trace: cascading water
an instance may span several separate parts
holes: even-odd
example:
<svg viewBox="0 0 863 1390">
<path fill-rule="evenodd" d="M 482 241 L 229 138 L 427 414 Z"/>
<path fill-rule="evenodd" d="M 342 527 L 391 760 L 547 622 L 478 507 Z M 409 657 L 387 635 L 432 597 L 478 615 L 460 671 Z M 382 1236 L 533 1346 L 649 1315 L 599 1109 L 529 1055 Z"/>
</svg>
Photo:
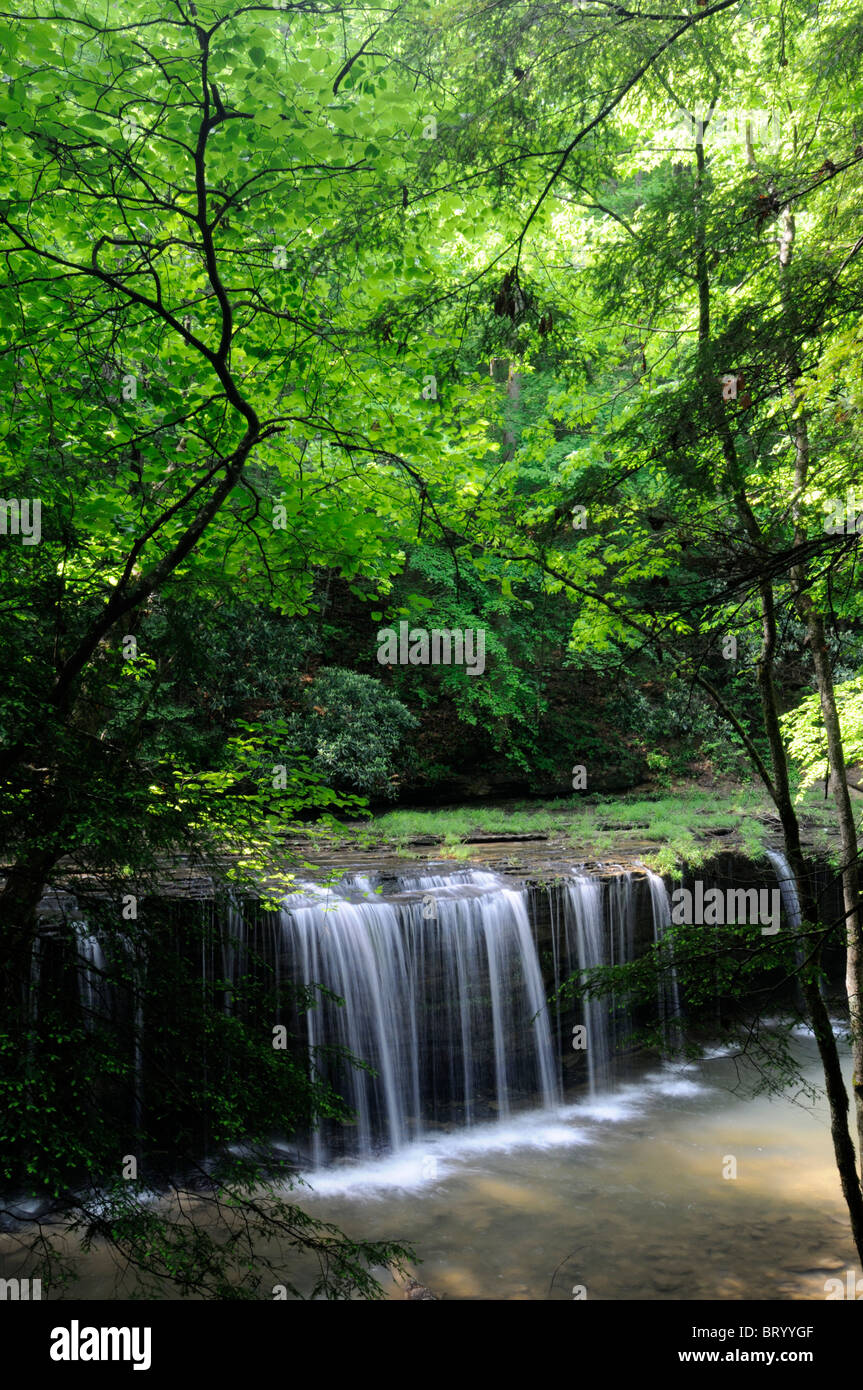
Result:
<svg viewBox="0 0 863 1390">
<path fill-rule="evenodd" d="M 240 987 L 250 971 L 263 970 L 275 987 L 277 1014 L 264 1023 L 285 1022 L 317 1073 L 332 1084 L 355 1118 L 350 1125 L 327 1120 L 299 1146 L 317 1168 L 345 1153 L 362 1157 L 402 1150 L 434 1131 L 514 1119 L 516 1112 L 559 1107 L 570 1085 L 588 1083 L 593 1096 L 611 1088 L 613 1056 L 625 1043 L 631 1025 L 625 999 L 564 1000 L 549 1007 L 547 997 L 574 972 L 630 960 L 645 942 L 635 929 L 645 906 L 644 878 L 625 871 L 596 875 L 577 870 L 549 890 L 526 891 L 493 873 L 469 869 L 385 877 L 366 873 L 344 878 L 336 889 L 312 883 L 286 898 L 278 915 L 235 900 L 218 906 L 208 899 L 199 906 L 201 988 L 226 1015 L 246 1008 Z M 85 1019 L 104 1014 L 126 1021 L 133 1058 L 135 1122 L 141 1124 L 145 1104 L 147 1007 L 142 994 L 118 993 L 103 977 L 106 961 L 100 938 L 82 923 L 77 932 L 79 999 Z M 654 936 L 667 921 L 667 897 L 661 879 L 650 875 Z M 585 1023 L 589 1045 L 579 1055 L 571 1048 L 573 1023 Z M 297 997 L 317 999 L 314 1007 L 297 1006 Z"/>
<path fill-rule="evenodd" d="M 677 973 L 672 950 L 664 962 L 665 968 L 658 987 L 658 1006 L 662 1027 L 663 1038 L 666 1043 L 674 1038 L 679 1031 L 681 1012 Z M 651 900 L 654 941 L 661 951 L 666 928 L 671 923 L 671 902 L 667 887 L 661 876 L 650 870 L 646 870 Z"/>
<path fill-rule="evenodd" d="M 790 928 L 796 932 L 800 927 L 802 916 L 796 880 L 788 859 L 783 852 L 766 848 L 765 853 L 775 872 L 782 902 Z"/>
<path fill-rule="evenodd" d="M 602 878 L 576 870 L 563 887 L 563 911 L 551 915 L 553 965 L 555 990 L 570 974 L 605 965 L 629 963 L 637 953 L 636 931 L 639 915 L 639 875 L 621 869 L 612 876 Z M 580 1017 L 587 1034 L 587 1076 L 591 1094 L 599 1094 L 611 1088 L 614 1056 L 625 1046 L 632 1026 L 626 1000 L 614 996 L 596 999 L 584 998 L 579 1004 Z M 666 1043 L 672 1042 L 681 1015 L 677 976 L 672 959 L 658 984 L 658 1007 Z M 670 921 L 670 896 L 661 876 L 643 868 L 649 890 L 653 938 L 659 944 Z M 558 1034 L 565 1043 L 559 1008 Z"/>
<path fill-rule="evenodd" d="M 802 967 L 807 957 L 802 942 L 797 935 L 801 926 L 802 914 L 797 882 L 792 868 L 785 854 L 780 850 L 765 849 L 765 853 L 775 872 L 780 894 L 782 906 L 785 912 L 789 928 L 795 936 L 794 953 L 797 966 Z M 807 1011 L 802 988 L 798 979 L 796 986 L 797 1002 L 803 1012 Z M 819 990 L 823 998 L 825 994 L 823 981 L 819 981 Z"/>
<path fill-rule="evenodd" d="M 562 979 L 577 968 L 580 972 L 609 962 L 605 941 L 602 884 L 598 878 L 577 873 L 565 886 L 566 897 L 563 918 L 563 948 L 559 953 Z M 611 1047 L 608 1006 L 603 999 L 584 998 L 583 1003 L 584 1023 L 587 1033 L 586 1055 L 591 1094 L 609 1087 Z"/>
<path fill-rule="evenodd" d="M 321 984 L 345 1001 L 341 1007 L 327 997 L 304 1015 L 308 1046 L 315 1065 L 326 1075 L 332 1070 L 320 1049 L 338 1047 L 369 1063 L 379 1075 L 352 1068 L 342 1071 L 337 1086 L 356 1115 L 355 1148 L 364 1156 L 383 1146 L 396 1150 L 420 1134 L 429 1123 L 474 1123 L 481 1118 L 504 1118 L 518 1101 L 551 1106 L 560 1100 L 542 978 L 523 893 L 506 887 L 494 874 L 467 870 L 445 877 L 433 875 L 398 880 L 398 893 L 385 898 L 369 893 L 367 884 L 354 882 L 347 890 L 357 901 L 308 886 L 304 897 L 287 899 L 280 920 L 295 980 L 305 986 Z M 329 1156 L 327 1136 L 315 1135 L 314 1158 L 321 1163 Z"/>
<path fill-rule="evenodd" d="M 102 977 L 105 972 L 105 955 L 98 937 L 88 931 L 86 924 L 82 923 L 76 932 L 79 965 L 78 978 L 79 982 L 78 986 L 85 1026 L 92 1027 L 96 1016 L 105 1010 L 106 993 Z"/>
</svg>

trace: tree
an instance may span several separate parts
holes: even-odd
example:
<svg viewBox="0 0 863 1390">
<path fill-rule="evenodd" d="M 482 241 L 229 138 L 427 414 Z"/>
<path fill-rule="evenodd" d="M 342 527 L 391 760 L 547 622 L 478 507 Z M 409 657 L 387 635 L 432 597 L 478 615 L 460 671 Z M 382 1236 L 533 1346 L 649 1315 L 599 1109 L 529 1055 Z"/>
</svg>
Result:
<svg viewBox="0 0 863 1390">
<path fill-rule="evenodd" d="M 182 848 L 212 863 L 234 848 L 234 877 L 261 866 L 289 873 L 278 832 L 310 806 L 346 805 L 294 753 L 282 783 L 273 782 L 274 738 L 290 750 L 284 729 L 238 723 L 223 749 L 202 762 L 147 745 L 147 719 L 164 673 L 145 645 L 178 601 L 218 604 L 241 585 L 249 601 L 301 615 L 311 600 L 316 565 L 384 582 L 398 562 L 400 535 L 423 462 L 437 455 L 438 438 L 416 381 L 416 359 L 397 356 L 381 310 L 392 293 L 410 294 L 426 273 L 420 254 L 384 262 L 401 209 L 401 173 L 416 156 L 421 102 L 406 83 L 396 92 L 360 59 L 369 26 L 363 10 L 137 4 L 117 19 L 42 14 L 34 5 L 4 18 L 0 32 L 7 78 L 0 108 L 5 176 L 0 202 L 4 272 L 0 298 L 12 345 L 1 370 L 12 403 L 3 449 L 7 487 L 41 515 L 39 544 L 17 545 L 7 533 L 0 557 L 3 635 L 14 660 L 4 703 L 4 816 L 12 858 L 0 899 L 6 1036 L 4 1088 L 18 1116 L 51 1089 L 52 1044 L 80 1042 L 85 1095 L 93 1078 L 94 1046 L 59 1005 L 34 1031 L 28 1000 L 37 906 L 47 877 L 69 850 L 110 882 L 116 911 L 135 874 L 144 883 L 161 855 Z M 7 1178 L 28 1167 L 38 1189 L 71 1194 L 43 1125 L 24 1132 L 46 1146 L 37 1160 L 12 1145 Z M 222 1258 L 213 1248 L 196 1260 L 193 1232 L 169 1266 L 188 1288 L 225 1288 Z M 326 1237 L 338 1274 L 329 1288 L 372 1287 L 357 1271 L 382 1253 Z M 145 1260 L 153 1229 L 140 1214 L 128 1225 L 118 1203 L 95 1226 Z M 219 1176 L 249 1216 L 253 1199 L 250 1168 L 231 1164 Z M 221 1146 L 263 1122 L 252 1093 L 222 1131 Z M 297 1211 L 272 1208 L 313 1249 L 318 1237 Z M 309 1089 L 287 1108 L 288 1116 L 335 1103 Z M 264 1066 L 269 1043 L 243 1035 L 233 1045 Z M 99 1134 L 76 1155 L 75 1174 L 104 1156 Z M 142 926 L 135 937 L 153 985 L 152 940 Z M 414 470 L 403 467 L 396 449 L 410 442 Z M 119 971 L 129 969 L 115 916 Z M 394 379 L 412 388 L 402 401 L 392 395 Z"/>
<path fill-rule="evenodd" d="M 860 1162 L 863 1158 L 863 1031 L 860 1026 L 861 951 L 858 855 L 826 630 L 834 585 L 844 583 L 856 560 L 857 535 L 824 536 L 820 503 L 842 476 L 830 408 L 819 421 L 824 445 L 814 446 L 806 383 L 837 359 L 837 338 L 846 348 L 862 303 L 849 172 L 863 156 L 845 86 L 837 101 L 836 32 L 858 38 L 860 18 L 831 17 L 824 49 L 799 16 L 779 30 L 751 30 L 752 52 L 763 68 L 748 67 L 725 41 L 731 18 L 712 13 L 710 26 L 675 34 L 674 69 L 662 43 L 655 44 L 572 139 L 561 137 L 554 102 L 542 109 L 541 62 L 536 50 L 535 103 L 521 107 L 517 139 L 549 132 L 560 154 L 504 253 L 515 253 L 494 307 L 517 327 L 519 356 L 530 362 L 552 323 L 563 320 L 571 336 L 597 315 L 601 343 L 581 340 L 581 363 L 569 391 L 549 400 L 549 423 L 575 416 L 582 439 L 551 476 L 521 489 L 520 462 L 536 463 L 536 453 L 518 451 L 476 526 L 490 555 L 521 564 L 530 583 L 540 573 L 579 603 L 572 641 L 582 648 L 652 649 L 707 694 L 727 718 L 776 804 L 807 923 L 802 983 L 824 1066 L 837 1163 L 858 1247 L 863 1255 L 863 1204 L 839 1056 L 817 984 L 817 966 L 827 933 L 808 885 L 782 727 L 775 669 L 781 624 L 787 611 L 804 624 L 819 692 L 842 836 L 847 980 Z M 754 643 L 751 686 L 761 705 L 761 734 L 737 706 L 735 687 L 710 672 L 728 635 Z M 795 221 L 805 207 L 814 249 L 797 264 Z M 662 136 L 660 101 L 688 123 L 683 135 Z M 825 151 L 824 101 L 830 85 L 830 149 Z M 757 104 L 769 118 L 756 136 L 750 112 Z M 591 215 L 565 215 L 574 193 Z M 576 513 L 590 522 L 574 536 L 568 518 Z M 760 77 L 765 63 L 776 73 L 766 91 Z M 571 287 L 573 263 L 580 258 L 581 286 Z M 564 203 L 553 229 L 548 206 Z M 545 285 L 541 319 L 534 285 Z M 579 164 L 592 154 L 589 181 Z M 727 137 L 717 143 L 721 112 Z M 575 252 L 561 261 L 561 241 Z M 763 150 L 773 121 L 773 148 Z M 481 530 L 496 508 L 496 525 Z M 728 133 L 728 110 L 738 118 Z"/>
</svg>

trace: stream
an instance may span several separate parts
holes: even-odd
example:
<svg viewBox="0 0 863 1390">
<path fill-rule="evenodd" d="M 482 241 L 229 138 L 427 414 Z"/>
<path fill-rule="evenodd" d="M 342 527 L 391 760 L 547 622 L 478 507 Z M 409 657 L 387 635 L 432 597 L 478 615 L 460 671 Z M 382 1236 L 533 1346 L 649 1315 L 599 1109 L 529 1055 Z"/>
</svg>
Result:
<svg viewBox="0 0 863 1390">
<path fill-rule="evenodd" d="M 440 1297 L 458 1299 L 572 1299 L 574 1286 L 584 1285 L 587 1299 L 824 1299 L 824 1281 L 858 1265 L 832 1155 L 825 1103 L 785 1096 L 747 1098 L 733 1090 L 746 1071 L 734 1057 L 718 1055 L 696 1064 L 665 1064 L 607 1096 L 466 1133 L 443 1134 L 390 1158 L 307 1175 L 314 1194 L 302 1197 L 303 1205 L 356 1235 L 411 1239 L 421 1261 L 415 1276 Z M 820 1071 L 813 1041 L 801 1036 L 797 1048 L 806 1079 L 817 1085 Z M 737 1178 L 722 1177 L 728 1155 L 737 1159 Z M 405 1297 L 401 1288 L 383 1275 L 390 1297 Z"/>
</svg>

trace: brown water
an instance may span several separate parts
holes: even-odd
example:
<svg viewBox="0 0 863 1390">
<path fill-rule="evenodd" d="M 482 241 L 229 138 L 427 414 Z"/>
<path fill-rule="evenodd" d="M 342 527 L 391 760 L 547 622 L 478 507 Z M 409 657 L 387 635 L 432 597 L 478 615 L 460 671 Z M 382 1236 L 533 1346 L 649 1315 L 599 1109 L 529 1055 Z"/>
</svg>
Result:
<svg viewBox="0 0 863 1390">
<path fill-rule="evenodd" d="M 587 1299 L 824 1299 L 824 1281 L 858 1265 L 832 1154 L 825 1103 L 745 1097 L 730 1090 L 738 1080 L 738 1065 L 726 1056 L 685 1068 L 658 1069 L 599 1105 L 572 1106 L 558 1117 L 539 1116 L 472 1136 L 442 1135 L 435 1145 L 365 1168 L 320 1177 L 321 1193 L 303 1204 L 354 1234 L 409 1239 L 423 1261 L 415 1275 L 441 1298 L 572 1299 L 574 1285 L 585 1285 Z M 814 1045 L 801 1043 L 808 1077 L 819 1079 Z M 737 1178 L 723 1178 L 729 1155 L 737 1160 Z M 405 1295 L 388 1280 L 392 1298 Z"/>
<path fill-rule="evenodd" d="M 412 1244 L 422 1261 L 414 1272 L 438 1297 L 452 1299 L 572 1299 L 574 1286 L 585 1286 L 587 1299 L 823 1299 L 825 1279 L 859 1271 L 832 1156 L 825 1102 L 735 1095 L 740 1065 L 725 1055 L 695 1065 L 658 1068 L 599 1102 L 585 1101 L 552 1113 L 535 1113 L 472 1131 L 439 1131 L 432 1139 L 392 1157 L 306 1176 L 313 1187 L 296 1194 L 309 1212 L 364 1238 L 395 1239 Z M 70 1294 L 87 1299 L 129 1296 L 131 1286 L 118 1280 L 112 1257 L 97 1249 L 82 1261 L 81 1282 Z M 814 1046 L 804 1038 L 799 1043 L 806 1076 L 817 1083 L 819 1074 Z M 283 1274 L 303 1285 L 302 1269 L 288 1256 Z M 405 1291 L 381 1270 L 389 1297 L 403 1299 Z M 731 1157 L 736 1160 L 737 1178 L 724 1178 Z"/>
</svg>

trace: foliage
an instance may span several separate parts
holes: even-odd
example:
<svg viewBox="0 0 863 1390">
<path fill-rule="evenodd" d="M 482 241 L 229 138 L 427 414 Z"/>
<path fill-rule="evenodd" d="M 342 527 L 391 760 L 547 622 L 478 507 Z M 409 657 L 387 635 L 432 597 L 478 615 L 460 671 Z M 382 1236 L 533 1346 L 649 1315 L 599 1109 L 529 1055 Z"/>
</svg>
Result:
<svg viewBox="0 0 863 1390">
<path fill-rule="evenodd" d="M 431 810 L 397 810 L 369 817 L 365 822 L 342 824 L 337 832 L 341 843 L 359 843 L 365 846 L 409 847 L 411 842 L 431 836 L 440 840 L 449 855 L 462 846 L 481 861 L 484 851 L 482 845 L 462 845 L 474 835 L 515 834 L 536 836 L 566 847 L 578 859 L 598 858 L 609 852 L 638 854 L 649 867 L 672 873 L 684 862 L 694 868 L 714 855 L 716 844 L 710 832 L 721 830 L 725 847 L 745 847 L 756 859 L 761 854 L 766 832 L 760 819 L 769 803 L 757 786 L 743 792 L 700 791 L 682 783 L 664 795 L 654 794 L 649 799 L 637 794 L 610 797 L 577 795 L 556 800 Z M 645 842 L 658 847 L 645 852 Z"/>
<path fill-rule="evenodd" d="M 860 609 L 857 527 L 823 525 L 855 487 L 863 407 L 860 343 L 863 278 L 858 212 L 861 17 L 856 4 L 809 9 L 768 0 L 696 6 L 690 14 L 513 0 L 480 12 L 455 0 L 396 8 L 129 1 L 119 23 L 80 5 L 60 14 L 28 1 L 0 19 L 0 303 L 9 346 L 0 356 L 4 509 L 0 567 L 2 841 L 9 867 L 0 900 L 4 963 L 5 1086 L 37 1157 L 15 1148 L 10 1176 L 35 1163 L 37 1184 L 72 1201 L 78 1172 L 113 1165 L 125 1131 L 94 1119 L 98 1072 L 129 1082 L 125 1044 L 47 1008 L 34 1035 L 27 1003 L 42 886 L 60 870 L 155 894 L 166 863 L 278 896 L 297 872 L 284 832 L 359 811 L 359 796 L 439 786 L 461 774 L 566 791 L 573 763 L 587 765 L 591 789 L 702 769 L 767 772 L 762 675 L 773 672 L 804 794 L 824 756 L 800 605 L 810 601 L 826 625 L 850 757 L 858 757 Z M 189 1073 L 186 1111 L 164 1111 L 190 1150 L 204 1116 L 226 1149 L 248 1134 L 267 1146 L 266 1059 L 233 1017 L 198 1016 L 199 1040 L 167 1031 L 193 1062 L 211 1029 L 223 1058 L 205 1095 Z M 114 1192 L 117 1243 L 187 1290 L 226 1290 L 232 1244 L 182 1246 Z M 377 627 L 400 621 L 485 632 L 484 677 L 458 667 L 381 669 L 374 656 Z M 708 852 L 685 800 L 678 814 L 644 808 L 663 867 Z M 597 849 L 611 842 L 605 805 L 579 806 L 566 832 Z M 67 1163 L 46 1118 L 33 1129 L 36 1082 L 73 1128 Z M 38 544 L 8 529 L 12 499 L 41 505 Z M 740 118 L 721 136 L 719 115 L 759 108 L 782 117 L 777 140 Z M 371 1290 L 347 1244 L 331 1290 Z M 158 949 L 142 928 L 143 989 L 159 982 Z M 295 1082 L 286 1117 L 331 1103 Z M 313 1248 L 317 1238 L 294 1207 L 283 1230 Z M 69 1060 L 76 1087 L 64 1099 L 53 1068 Z M 446 828 L 461 856 L 468 814 Z"/>
<path fill-rule="evenodd" d="M 398 793 L 394 759 L 408 730 L 416 726 L 417 721 L 393 695 L 370 677 L 339 667 L 319 668 L 313 682 L 305 688 L 303 716 L 288 721 L 287 729 L 294 731 L 297 747 L 312 756 L 319 772 L 329 785 L 355 788 L 361 793 L 390 799 Z"/>
<path fill-rule="evenodd" d="M 798 705 L 783 717 L 783 727 L 787 738 L 789 753 L 797 764 L 800 776 L 799 797 L 824 774 L 825 765 L 829 768 L 825 734 L 819 696 L 816 692 L 802 699 Z M 835 689 L 846 759 L 849 766 L 863 761 L 863 676 L 837 684 Z"/>
</svg>

